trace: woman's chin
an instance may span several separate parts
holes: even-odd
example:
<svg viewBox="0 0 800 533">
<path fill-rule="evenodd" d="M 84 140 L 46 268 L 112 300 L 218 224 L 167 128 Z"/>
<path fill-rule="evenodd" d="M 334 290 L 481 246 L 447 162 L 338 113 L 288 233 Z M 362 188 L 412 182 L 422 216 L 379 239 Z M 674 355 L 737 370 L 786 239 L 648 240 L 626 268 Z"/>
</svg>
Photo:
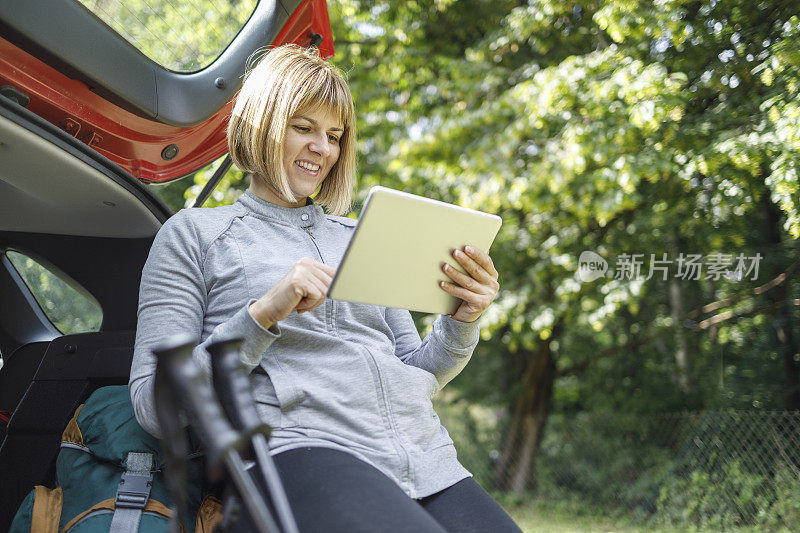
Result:
<svg viewBox="0 0 800 533">
<path fill-rule="evenodd" d="M 315 184 L 305 184 L 299 185 L 295 187 L 291 187 L 292 191 L 297 198 L 306 198 L 313 195 L 317 190 L 321 184 L 313 183 Z"/>
<path fill-rule="evenodd" d="M 312 196 L 316 189 L 314 190 L 298 189 L 300 190 L 291 189 L 294 194 L 296 198 L 305 200 L 304 199 L 310 196 Z"/>
</svg>

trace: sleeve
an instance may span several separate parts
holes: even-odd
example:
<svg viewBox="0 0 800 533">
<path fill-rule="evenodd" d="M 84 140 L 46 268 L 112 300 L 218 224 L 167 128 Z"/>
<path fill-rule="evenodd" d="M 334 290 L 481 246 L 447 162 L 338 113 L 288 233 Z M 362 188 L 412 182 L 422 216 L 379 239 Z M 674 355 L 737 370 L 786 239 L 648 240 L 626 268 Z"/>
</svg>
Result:
<svg viewBox="0 0 800 533">
<path fill-rule="evenodd" d="M 154 388 L 156 360 L 150 350 L 167 336 L 180 333 L 189 334 L 200 341 L 202 334 L 207 302 L 207 293 L 203 275 L 201 242 L 196 228 L 189 217 L 180 212 L 167 221 L 157 234 L 143 269 L 139 295 L 138 319 L 129 387 L 134 413 L 140 425 L 156 437 L 160 436 L 154 405 Z M 255 368 L 269 345 L 281 335 L 277 324 L 266 330 L 251 316 L 248 309 L 251 301 L 232 316 L 218 325 L 206 339 L 194 349 L 193 356 L 209 374 L 210 368 L 209 356 L 205 347 L 215 340 L 236 337 L 244 338 L 241 354 L 242 360 L 250 372 Z"/>
<path fill-rule="evenodd" d="M 470 323 L 461 322 L 440 314 L 434 323 L 432 331 L 421 340 L 410 313 L 405 309 L 386 308 L 386 320 L 395 337 L 395 354 L 405 363 L 433 373 L 442 388 L 462 371 L 468 362 L 478 342 L 479 332 L 477 321 Z"/>
</svg>

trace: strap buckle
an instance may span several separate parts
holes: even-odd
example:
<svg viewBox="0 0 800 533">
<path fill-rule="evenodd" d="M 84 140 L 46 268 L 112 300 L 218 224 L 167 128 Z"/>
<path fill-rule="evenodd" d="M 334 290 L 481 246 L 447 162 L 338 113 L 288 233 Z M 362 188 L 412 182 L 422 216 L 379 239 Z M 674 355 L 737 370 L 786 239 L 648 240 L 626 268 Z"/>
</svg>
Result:
<svg viewBox="0 0 800 533">
<path fill-rule="evenodd" d="M 146 507 L 151 489 L 153 477 L 151 473 L 146 474 L 140 473 L 124 472 L 121 478 L 116 495 L 115 504 L 116 508 L 134 508 L 143 509 Z"/>
<path fill-rule="evenodd" d="M 115 500 L 115 508 L 122 508 L 145 509 L 152 488 L 153 475 L 150 471 L 152 464 L 152 455 L 132 452 L 128 456 L 128 470 L 122 474 L 118 487 Z"/>
</svg>

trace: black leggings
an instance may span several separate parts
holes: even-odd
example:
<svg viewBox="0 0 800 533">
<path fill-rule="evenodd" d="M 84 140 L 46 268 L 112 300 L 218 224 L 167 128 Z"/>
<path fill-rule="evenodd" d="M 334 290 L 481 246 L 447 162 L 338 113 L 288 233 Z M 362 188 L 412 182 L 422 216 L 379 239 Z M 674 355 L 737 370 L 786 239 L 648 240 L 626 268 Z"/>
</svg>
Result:
<svg viewBox="0 0 800 533">
<path fill-rule="evenodd" d="M 334 533 L 373 533 L 514 532 L 521 531 L 505 511 L 471 478 L 467 478 L 435 494 L 416 500 L 407 496 L 396 483 L 372 466 L 345 452 L 318 447 L 296 449 L 278 454 L 274 457 L 301 533 L 319 532 Z"/>
</svg>

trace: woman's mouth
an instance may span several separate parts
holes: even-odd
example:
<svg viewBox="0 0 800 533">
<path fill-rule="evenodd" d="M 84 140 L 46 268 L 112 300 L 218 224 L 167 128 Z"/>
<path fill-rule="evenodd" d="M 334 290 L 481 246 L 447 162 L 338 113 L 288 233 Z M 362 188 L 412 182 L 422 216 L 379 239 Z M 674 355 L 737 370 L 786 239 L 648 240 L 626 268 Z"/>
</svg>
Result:
<svg viewBox="0 0 800 533">
<path fill-rule="evenodd" d="M 297 166 L 306 173 L 310 175 L 315 176 L 319 173 L 320 165 L 319 165 L 305 161 L 295 161 L 295 165 Z"/>
</svg>

